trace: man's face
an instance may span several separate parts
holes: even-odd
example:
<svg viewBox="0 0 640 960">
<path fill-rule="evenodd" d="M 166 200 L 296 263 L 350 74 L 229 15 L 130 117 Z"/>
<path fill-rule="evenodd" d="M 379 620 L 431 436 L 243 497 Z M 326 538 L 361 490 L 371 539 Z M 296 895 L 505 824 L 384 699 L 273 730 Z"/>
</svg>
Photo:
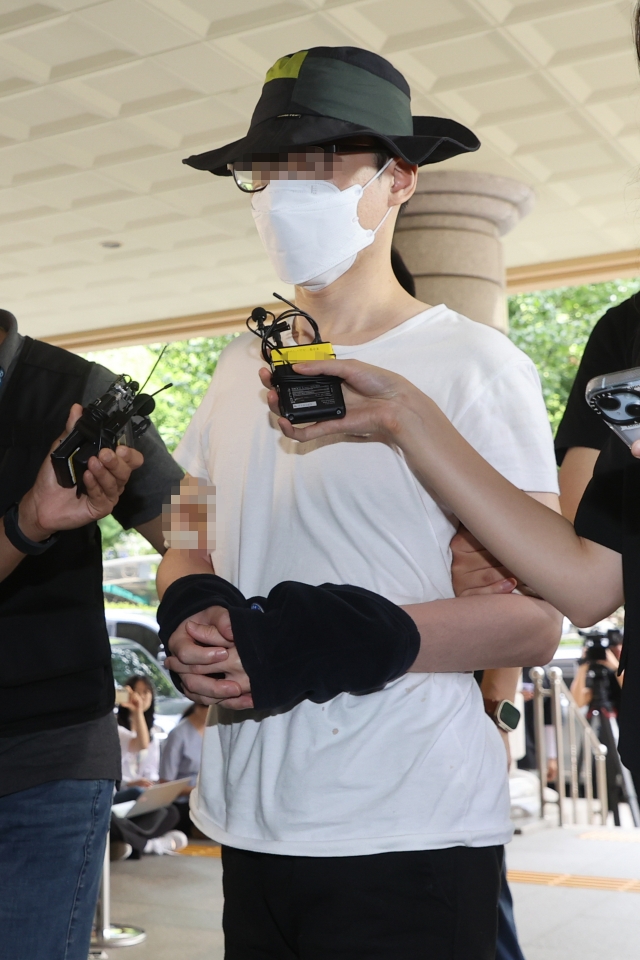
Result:
<svg viewBox="0 0 640 960">
<path fill-rule="evenodd" d="M 376 170 L 375 154 L 362 149 L 350 153 L 347 146 L 343 152 L 326 152 L 318 147 L 308 147 L 282 155 L 257 155 L 237 161 L 232 167 L 236 183 L 248 193 L 257 192 L 265 188 L 273 180 L 320 180 L 334 183 L 341 190 L 361 180 L 355 178 L 360 169 L 372 171 L 371 176 Z"/>
<path fill-rule="evenodd" d="M 233 174 L 237 184 L 249 194 L 262 191 L 273 181 L 291 180 L 324 181 L 334 184 L 341 191 L 356 184 L 364 185 L 374 178 L 379 168 L 372 141 L 370 152 L 365 141 L 351 151 L 347 144 L 341 152 L 329 153 L 318 147 L 303 148 L 285 155 L 257 155 L 235 163 L 233 167 Z M 394 161 L 379 179 L 371 184 L 371 189 L 364 192 L 358 207 L 360 223 L 364 229 L 375 228 L 387 211 L 389 183 L 385 181 L 392 177 Z"/>
</svg>

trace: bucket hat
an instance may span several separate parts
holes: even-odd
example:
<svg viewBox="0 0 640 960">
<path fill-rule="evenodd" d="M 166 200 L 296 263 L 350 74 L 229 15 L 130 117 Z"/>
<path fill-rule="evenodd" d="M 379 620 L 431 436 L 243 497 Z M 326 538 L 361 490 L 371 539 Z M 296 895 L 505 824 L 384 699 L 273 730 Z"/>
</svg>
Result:
<svg viewBox="0 0 640 960">
<path fill-rule="evenodd" d="M 187 158 L 183 162 L 199 170 L 207 170 L 218 176 L 230 175 L 227 165 L 250 155 L 284 153 L 302 146 L 320 145 L 356 135 L 373 136 L 387 145 L 393 154 L 417 165 L 440 162 L 456 155 L 477 150 L 481 143 L 470 129 L 451 119 L 411 115 L 410 88 L 404 76 L 382 57 L 370 51 L 354 47 L 315 47 L 282 57 L 267 72 L 262 92 L 245 137 L 219 148 Z"/>
</svg>

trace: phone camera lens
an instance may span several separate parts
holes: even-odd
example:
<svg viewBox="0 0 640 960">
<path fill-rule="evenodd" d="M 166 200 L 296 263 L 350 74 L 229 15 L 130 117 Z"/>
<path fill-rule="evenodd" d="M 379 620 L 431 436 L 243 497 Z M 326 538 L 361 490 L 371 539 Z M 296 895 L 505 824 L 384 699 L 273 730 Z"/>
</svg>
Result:
<svg viewBox="0 0 640 960">
<path fill-rule="evenodd" d="M 616 411 L 620 409 L 620 402 L 617 397 L 608 395 L 603 395 L 598 397 L 596 402 L 601 409 L 608 411 Z"/>
<path fill-rule="evenodd" d="M 640 417 L 640 402 L 633 402 L 627 404 L 625 409 L 626 413 L 629 417 L 637 418 Z"/>
</svg>

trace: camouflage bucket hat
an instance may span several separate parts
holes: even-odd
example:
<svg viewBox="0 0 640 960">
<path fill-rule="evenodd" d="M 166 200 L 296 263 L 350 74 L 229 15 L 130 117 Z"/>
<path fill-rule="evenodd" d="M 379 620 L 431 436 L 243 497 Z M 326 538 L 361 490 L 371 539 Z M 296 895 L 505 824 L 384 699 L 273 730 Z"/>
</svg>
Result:
<svg viewBox="0 0 640 960">
<path fill-rule="evenodd" d="M 356 135 L 373 136 L 388 146 L 391 152 L 410 163 L 419 165 L 439 162 L 459 154 L 477 150 L 481 143 L 471 130 L 453 120 L 439 117 L 412 117 L 411 112 L 410 89 L 403 75 L 386 60 L 375 53 L 355 47 L 315 47 L 282 57 L 269 70 L 246 137 L 225 146 L 187 158 L 183 162 L 199 170 L 207 170 L 218 176 L 230 175 L 227 164 L 257 154 L 284 153 L 302 146 L 320 145 Z"/>
</svg>

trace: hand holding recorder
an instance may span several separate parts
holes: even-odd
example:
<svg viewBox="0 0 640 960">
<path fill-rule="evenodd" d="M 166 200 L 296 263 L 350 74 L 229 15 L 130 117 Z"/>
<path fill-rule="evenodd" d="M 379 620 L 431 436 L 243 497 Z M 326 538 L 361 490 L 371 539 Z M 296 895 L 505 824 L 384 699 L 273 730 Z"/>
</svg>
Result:
<svg viewBox="0 0 640 960">
<path fill-rule="evenodd" d="M 13 510 L 18 528 L 18 534 L 30 541 L 41 544 L 59 531 L 78 528 L 109 515 L 115 506 L 133 470 L 141 466 L 143 462 L 142 453 L 125 446 L 119 446 L 115 451 L 106 447 L 100 450 L 97 456 L 90 457 L 82 477 L 83 485 L 86 491 L 78 496 L 75 488 L 63 488 L 57 480 L 50 456 L 46 458 L 39 472 L 34 485 Z M 72 431 L 83 412 L 81 404 L 73 404 L 67 422 L 65 432 L 52 447 L 53 453 Z M 12 537 L 5 518 L 5 530 L 13 545 L 23 553 L 23 545 L 17 537 Z"/>
</svg>

